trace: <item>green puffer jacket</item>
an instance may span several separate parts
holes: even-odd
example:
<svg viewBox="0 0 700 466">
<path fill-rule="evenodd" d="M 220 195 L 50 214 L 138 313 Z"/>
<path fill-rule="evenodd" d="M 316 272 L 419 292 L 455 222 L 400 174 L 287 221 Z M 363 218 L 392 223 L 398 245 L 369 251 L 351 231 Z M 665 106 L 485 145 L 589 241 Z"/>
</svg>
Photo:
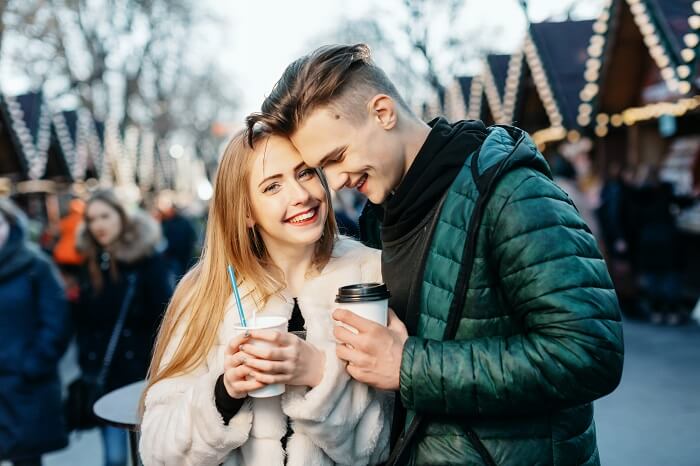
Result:
<svg viewBox="0 0 700 466">
<path fill-rule="evenodd" d="M 472 153 L 447 194 L 427 252 L 418 309 L 414 309 L 416 336 L 409 337 L 404 348 L 400 379 L 400 399 L 408 411 L 407 427 L 416 412 L 426 415 L 428 422 L 412 441 L 411 465 L 484 465 L 462 425 L 469 424 L 498 465 L 599 465 L 592 402 L 614 390 L 620 380 L 623 362 L 623 338 L 618 303 L 609 274 L 596 242 L 567 195 L 552 182 L 549 167 L 528 136 L 521 129 L 492 126 L 478 156 L 478 166 L 471 167 Z M 473 270 L 467 289 L 454 290 L 469 226 L 478 193 L 477 180 L 498 164 L 503 165 L 483 214 L 477 239 Z M 455 341 L 442 342 L 450 305 L 456 293 L 467 293 Z"/>
</svg>

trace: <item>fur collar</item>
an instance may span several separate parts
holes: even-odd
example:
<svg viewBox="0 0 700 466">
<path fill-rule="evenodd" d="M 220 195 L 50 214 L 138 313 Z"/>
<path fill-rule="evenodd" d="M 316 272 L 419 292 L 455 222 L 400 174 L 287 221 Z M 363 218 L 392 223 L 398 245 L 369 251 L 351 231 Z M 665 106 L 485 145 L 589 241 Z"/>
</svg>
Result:
<svg viewBox="0 0 700 466">
<path fill-rule="evenodd" d="M 161 227 L 155 219 L 140 209 L 130 214 L 126 231 L 112 244 L 105 248 L 116 261 L 129 264 L 137 262 L 152 255 L 157 251 L 162 239 Z M 87 232 L 83 222 L 77 232 L 78 237 L 76 245 L 77 250 L 85 255 L 90 255 L 95 246 Z"/>
</svg>

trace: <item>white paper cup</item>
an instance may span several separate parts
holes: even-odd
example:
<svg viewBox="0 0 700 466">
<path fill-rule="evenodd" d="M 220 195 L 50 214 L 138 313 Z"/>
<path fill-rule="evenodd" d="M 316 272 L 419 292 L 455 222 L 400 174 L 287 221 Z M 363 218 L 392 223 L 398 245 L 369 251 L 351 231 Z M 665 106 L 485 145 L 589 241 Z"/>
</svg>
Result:
<svg viewBox="0 0 700 466">
<path fill-rule="evenodd" d="M 339 308 L 346 309 L 364 318 L 375 322 L 381 325 L 386 326 L 388 322 L 388 301 L 390 294 L 384 284 L 374 283 L 363 283 L 341 287 L 338 291 L 335 301 Z M 344 326 L 357 333 L 355 329 Z"/>
<path fill-rule="evenodd" d="M 285 317 L 277 316 L 258 316 L 255 320 L 255 327 L 251 318 L 248 322 L 249 326 L 245 327 L 238 325 L 234 327 L 237 335 L 251 330 L 271 330 L 286 333 L 288 326 L 288 321 Z M 257 398 L 266 398 L 280 395 L 285 392 L 285 384 L 271 384 L 254 391 L 249 392 L 249 396 Z M 257 340 L 250 340 L 250 344 L 262 348 L 274 348 L 277 346 L 271 343 Z"/>
</svg>

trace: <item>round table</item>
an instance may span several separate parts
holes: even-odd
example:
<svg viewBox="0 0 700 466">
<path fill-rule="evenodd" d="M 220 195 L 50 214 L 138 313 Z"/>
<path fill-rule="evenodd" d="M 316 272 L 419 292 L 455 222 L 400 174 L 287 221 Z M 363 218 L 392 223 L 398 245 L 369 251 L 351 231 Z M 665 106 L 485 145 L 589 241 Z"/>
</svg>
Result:
<svg viewBox="0 0 700 466">
<path fill-rule="evenodd" d="M 97 400 L 93 407 L 94 413 L 108 424 L 116 427 L 128 430 L 129 442 L 129 449 L 132 466 L 136 466 L 141 465 L 138 456 L 138 445 L 137 432 L 140 420 L 138 411 L 139 405 L 139 401 L 146 385 L 146 381 L 139 381 L 115 390 L 106 394 Z"/>
</svg>

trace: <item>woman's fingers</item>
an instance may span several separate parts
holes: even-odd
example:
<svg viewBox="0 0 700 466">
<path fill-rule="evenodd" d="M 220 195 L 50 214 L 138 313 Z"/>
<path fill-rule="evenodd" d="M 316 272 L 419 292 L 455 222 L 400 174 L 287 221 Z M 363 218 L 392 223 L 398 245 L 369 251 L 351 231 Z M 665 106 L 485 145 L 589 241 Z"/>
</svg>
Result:
<svg viewBox="0 0 700 466">
<path fill-rule="evenodd" d="M 282 374 L 274 374 L 264 373 L 253 370 L 252 375 L 256 381 L 262 382 L 267 385 L 280 383 L 285 384 L 289 382 L 292 378 L 292 374 L 288 373 Z"/>
<path fill-rule="evenodd" d="M 240 351 L 240 346 L 247 342 L 251 337 L 244 334 L 240 334 L 231 339 L 228 344 L 225 350 L 225 355 L 233 355 Z"/>
<path fill-rule="evenodd" d="M 270 374 L 289 374 L 293 372 L 294 366 L 288 361 L 273 361 L 251 358 L 246 360 L 246 366 L 256 370 L 256 372 L 260 372 Z"/>
<path fill-rule="evenodd" d="M 231 387 L 237 392 L 243 394 L 247 394 L 252 391 L 263 388 L 266 384 L 254 379 L 249 380 L 245 380 L 234 382 Z"/>
<path fill-rule="evenodd" d="M 254 345 L 250 343 L 241 345 L 240 350 L 256 358 L 271 361 L 283 361 L 289 358 L 288 354 L 290 353 L 289 347 L 265 347 Z"/>
</svg>

